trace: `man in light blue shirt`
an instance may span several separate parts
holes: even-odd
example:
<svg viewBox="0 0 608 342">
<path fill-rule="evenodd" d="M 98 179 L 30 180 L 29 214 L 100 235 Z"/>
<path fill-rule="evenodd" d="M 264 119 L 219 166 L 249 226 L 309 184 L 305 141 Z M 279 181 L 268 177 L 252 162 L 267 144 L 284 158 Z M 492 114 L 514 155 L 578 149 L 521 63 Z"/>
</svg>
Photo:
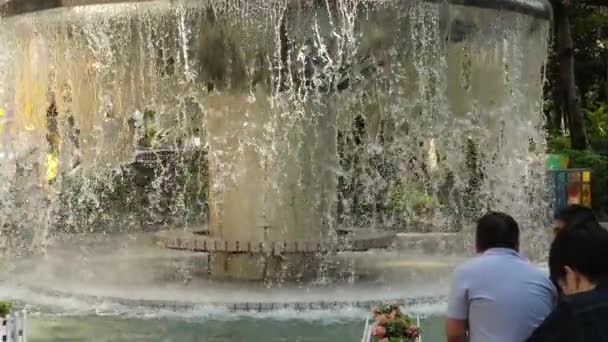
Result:
<svg viewBox="0 0 608 342">
<path fill-rule="evenodd" d="M 546 274 L 519 255 L 519 228 L 517 222 L 510 216 L 503 213 L 491 212 L 482 217 L 477 223 L 476 234 L 476 245 L 478 256 L 459 266 L 454 272 L 448 306 L 446 333 L 448 342 L 523 342 L 529 337 L 536 327 L 542 323 L 552 310 L 557 298 L 556 289 Z"/>
</svg>

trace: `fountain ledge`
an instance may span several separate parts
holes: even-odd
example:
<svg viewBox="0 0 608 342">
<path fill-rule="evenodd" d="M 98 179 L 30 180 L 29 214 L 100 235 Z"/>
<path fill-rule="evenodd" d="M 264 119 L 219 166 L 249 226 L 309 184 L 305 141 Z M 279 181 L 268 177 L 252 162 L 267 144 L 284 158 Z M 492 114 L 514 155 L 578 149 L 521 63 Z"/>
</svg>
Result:
<svg viewBox="0 0 608 342">
<path fill-rule="evenodd" d="M 231 312 L 269 312 L 281 310 L 309 311 L 322 310 L 332 310 L 344 308 L 355 308 L 367 310 L 372 307 L 388 303 L 408 307 L 417 305 L 445 303 L 447 299 L 446 295 L 411 297 L 407 298 L 399 297 L 392 297 L 354 301 L 341 300 L 315 301 L 303 301 L 267 302 L 263 301 L 255 302 L 211 302 L 183 301 L 131 299 L 116 297 L 77 294 L 35 287 L 28 288 L 37 293 L 55 297 L 67 297 L 88 303 L 93 307 L 98 303 L 124 305 L 122 306 L 162 310 L 168 310 L 176 312 L 191 311 L 204 307 L 221 308 Z"/>
</svg>

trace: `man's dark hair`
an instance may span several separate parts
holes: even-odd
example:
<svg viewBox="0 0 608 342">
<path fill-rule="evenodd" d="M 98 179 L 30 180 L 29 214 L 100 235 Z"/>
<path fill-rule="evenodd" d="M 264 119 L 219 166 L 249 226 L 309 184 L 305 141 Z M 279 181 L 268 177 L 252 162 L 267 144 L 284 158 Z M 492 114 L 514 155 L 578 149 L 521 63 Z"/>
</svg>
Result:
<svg viewBox="0 0 608 342">
<path fill-rule="evenodd" d="M 577 225 L 570 225 L 556 236 L 551 246 L 549 256 L 549 268 L 551 277 L 554 282 L 565 277 L 565 266 L 568 266 L 585 276 L 591 281 L 595 283 L 602 281 L 608 280 L 608 230 L 601 228 L 597 229 L 591 220 Z"/>
<path fill-rule="evenodd" d="M 502 212 L 488 212 L 477 221 L 476 236 L 476 247 L 478 252 L 483 252 L 491 248 L 506 248 L 518 250 L 519 246 L 519 227 L 514 218 Z"/>
<path fill-rule="evenodd" d="M 581 227 L 586 227 L 585 223 L 590 222 L 595 225 L 599 226 L 599 222 L 591 209 L 580 205 L 570 205 L 565 208 L 555 213 L 554 219 L 564 222 L 565 226 L 571 226 L 578 225 Z"/>
</svg>

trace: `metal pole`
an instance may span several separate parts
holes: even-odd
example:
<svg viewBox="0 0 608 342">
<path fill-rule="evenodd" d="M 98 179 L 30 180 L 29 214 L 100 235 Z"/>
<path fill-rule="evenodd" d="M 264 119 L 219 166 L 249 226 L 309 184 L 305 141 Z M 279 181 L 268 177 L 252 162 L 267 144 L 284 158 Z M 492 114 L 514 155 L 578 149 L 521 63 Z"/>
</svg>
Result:
<svg viewBox="0 0 608 342">
<path fill-rule="evenodd" d="M 24 341 L 22 342 L 27 342 L 27 312 L 24 308 L 24 327 L 23 331 Z"/>
<path fill-rule="evenodd" d="M 15 332 L 16 318 L 14 314 L 9 314 L 7 322 L 6 335 L 6 340 L 10 342 L 16 342 L 15 339 Z"/>
<path fill-rule="evenodd" d="M 416 321 L 418 322 L 416 323 L 419 330 L 419 332 L 421 331 L 420 328 L 421 328 L 420 319 L 420 315 L 417 315 Z M 423 333 L 419 333 L 418 342 L 422 342 L 422 334 Z"/>
<path fill-rule="evenodd" d="M 7 328 L 8 320 L 7 316 L 4 316 L 2 319 L 2 325 L 0 328 L 0 337 L 2 341 L 6 341 L 8 337 L 7 336 Z"/>
<path fill-rule="evenodd" d="M 368 316 L 365 321 L 364 331 L 363 334 L 361 342 L 369 342 L 371 338 L 371 331 L 370 320 Z"/>
<path fill-rule="evenodd" d="M 24 308 L 22 311 L 22 317 L 20 334 L 21 338 L 20 339 L 21 342 L 27 342 L 27 334 L 26 330 L 27 322 L 27 312 Z"/>
</svg>

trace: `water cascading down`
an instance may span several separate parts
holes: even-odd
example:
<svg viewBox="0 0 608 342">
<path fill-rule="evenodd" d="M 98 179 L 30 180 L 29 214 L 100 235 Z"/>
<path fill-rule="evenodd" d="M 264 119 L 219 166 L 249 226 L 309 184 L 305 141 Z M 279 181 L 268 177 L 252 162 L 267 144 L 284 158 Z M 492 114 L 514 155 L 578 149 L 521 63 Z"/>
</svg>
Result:
<svg viewBox="0 0 608 342">
<path fill-rule="evenodd" d="M 542 85 L 551 7 L 543 0 L 424 1 L 420 0 L 212 0 L 190 1 L 10 0 L 1 7 L 0 36 L 0 174 L 1 228 L 4 248 L 17 252 L 43 249 L 57 234 L 80 234 L 92 232 L 151 231 L 161 246 L 209 253 L 208 269 L 212 277 L 250 280 L 310 278 L 322 274 L 324 253 L 387 247 L 398 232 L 463 234 L 474 217 L 487 208 L 509 211 L 521 221 L 530 252 L 542 241 L 534 227 L 541 227 L 545 219 L 543 151 Z"/>
</svg>

